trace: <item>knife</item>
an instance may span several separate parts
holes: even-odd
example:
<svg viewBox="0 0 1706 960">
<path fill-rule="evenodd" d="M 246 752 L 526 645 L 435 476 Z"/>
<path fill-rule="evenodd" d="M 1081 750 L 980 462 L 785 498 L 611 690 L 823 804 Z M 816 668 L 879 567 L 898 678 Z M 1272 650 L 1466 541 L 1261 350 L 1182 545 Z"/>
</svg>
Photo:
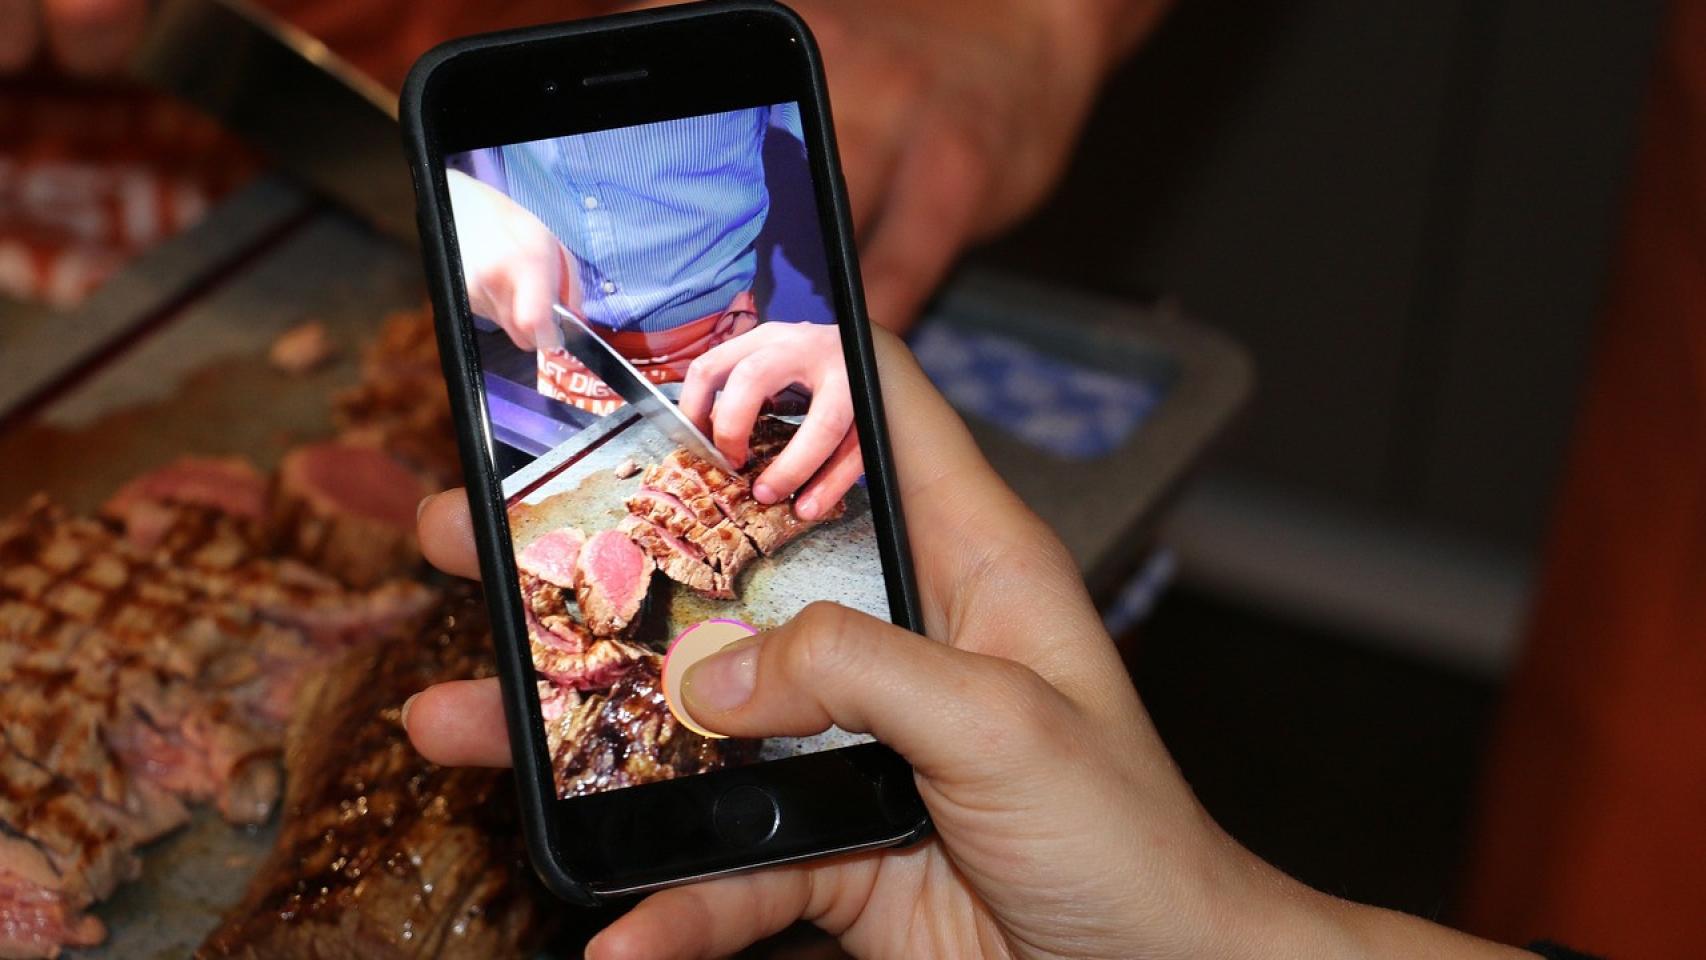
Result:
<svg viewBox="0 0 1706 960">
<path fill-rule="evenodd" d="M 129 62 L 130 75 L 201 108 L 260 151 L 282 171 L 360 217 L 381 232 L 412 247 L 418 245 L 413 191 L 396 119 L 397 97 L 301 30 L 241 0 L 159 0 L 153 6 L 145 34 Z"/>
<path fill-rule="evenodd" d="M 553 311 L 565 322 L 561 324 L 567 350 L 643 416 L 648 423 L 691 453 L 732 474 L 738 473 L 726 458 L 658 387 L 606 341 L 595 333 L 581 317 L 559 304 L 553 304 Z"/>
</svg>

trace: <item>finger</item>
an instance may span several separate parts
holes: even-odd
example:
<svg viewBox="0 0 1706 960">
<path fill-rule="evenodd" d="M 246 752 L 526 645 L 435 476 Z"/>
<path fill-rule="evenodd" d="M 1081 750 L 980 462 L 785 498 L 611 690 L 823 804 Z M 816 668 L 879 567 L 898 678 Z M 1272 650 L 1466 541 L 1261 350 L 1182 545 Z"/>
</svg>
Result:
<svg viewBox="0 0 1706 960">
<path fill-rule="evenodd" d="M 988 175 L 984 160 L 970 138 L 940 129 L 927 135 L 925 140 L 909 149 L 896 174 L 878 219 L 861 248 L 861 265 L 869 314 L 878 325 L 902 332 L 913 325 L 923 304 L 941 282 L 950 266 L 972 237 L 979 203 Z"/>
<path fill-rule="evenodd" d="M 716 400 L 711 414 L 713 442 L 736 467 L 744 466 L 748 456 L 751 431 L 765 401 L 773 394 L 789 386 L 793 381 L 791 373 L 781 365 L 775 352 L 765 351 L 751 354 L 739 361 L 730 372 Z"/>
<path fill-rule="evenodd" d="M 829 506 L 842 498 L 864 472 L 862 452 L 857 430 L 849 430 L 827 463 L 801 491 L 795 502 L 795 513 L 804 520 L 815 520 L 825 512 Z"/>
<path fill-rule="evenodd" d="M 28 66 L 34 57 L 40 38 L 40 25 L 36 0 L 0 0 L 0 71 L 18 71 Z"/>
<path fill-rule="evenodd" d="M 762 503 L 774 503 L 790 496 L 822 468 L 852 431 L 851 397 L 845 373 L 837 370 L 829 380 L 815 390 L 805 418 L 783 449 L 758 478 L 753 487 L 754 497 Z M 811 520 L 802 508 L 799 516 Z"/>
<path fill-rule="evenodd" d="M 423 556 L 436 568 L 452 575 L 472 579 L 480 579 L 479 563 L 471 514 L 465 489 L 457 488 L 429 496 L 422 501 L 417 511 L 417 535 Z"/>
<path fill-rule="evenodd" d="M 1049 715 L 1050 708 L 1065 703 L 1040 676 L 1013 661 L 956 650 L 860 612 L 831 603 L 813 603 L 781 628 L 736 643 L 690 667 L 682 679 L 681 696 L 693 719 L 712 730 L 738 737 L 810 736 L 835 725 L 846 731 L 871 734 L 900 753 L 924 776 L 942 782 L 986 779 L 1037 759 L 1028 748 L 1042 745 L 1035 731 L 1056 729 L 1060 722 Z M 1000 741 L 1000 750 L 980 749 L 967 739 Z"/>
<path fill-rule="evenodd" d="M 512 762 L 499 684 L 495 678 L 446 682 L 432 686 L 414 696 L 404 705 L 403 724 L 412 744 L 428 761 L 448 766 L 507 767 Z"/>
<path fill-rule="evenodd" d="M 993 472 L 963 424 L 894 335 L 873 330 L 888 422 L 906 425 L 891 434 L 893 458 L 915 564 L 926 633 L 934 637 L 956 637 L 969 648 L 1024 662 L 1058 686 L 1075 692 L 1122 666 L 1088 599 L 1079 570 L 1059 540 Z"/>
<path fill-rule="evenodd" d="M 688 367 L 678 404 L 684 413 L 703 430 L 711 430 L 711 415 L 717 391 L 723 387 L 731 370 L 740 361 L 764 344 L 757 334 L 766 328 L 762 325 L 744 335 L 735 337 L 711 348 L 692 360 Z"/>
<path fill-rule="evenodd" d="M 42 0 L 42 12 L 49 47 L 58 63 L 70 72 L 87 75 L 109 73 L 121 67 L 141 36 L 147 14 L 147 4 L 141 0 Z"/>
<path fill-rule="evenodd" d="M 561 331 L 556 327 L 550 305 L 553 299 L 557 278 L 546 275 L 548 271 L 531 261 L 518 261 L 511 278 L 511 298 L 509 306 L 510 324 L 508 328 L 513 342 L 522 350 L 562 349 L 564 344 Z"/>
<path fill-rule="evenodd" d="M 805 868 L 794 867 L 720 879 L 652 894 L 594 938 L 586 947 L 586 960 L 683 960 L 727 956 L 799 920 L 807 909 L 812 887 Z"/>
</svg>

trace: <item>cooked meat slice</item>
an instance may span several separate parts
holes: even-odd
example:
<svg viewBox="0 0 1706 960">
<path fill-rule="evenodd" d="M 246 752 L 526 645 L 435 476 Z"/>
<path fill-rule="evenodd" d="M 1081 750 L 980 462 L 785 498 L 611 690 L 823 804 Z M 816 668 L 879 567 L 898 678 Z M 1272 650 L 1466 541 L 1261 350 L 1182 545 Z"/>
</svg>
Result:
<svg viewBox="0 0 1706 960">
<path fill-rule="evenodd" d="M 414 540 L 415 508 L 432 489 L 422 478 L 383 450 L 335 442 L 300 446 L 285 455 L 278 470 L 273 525 L 278 532 L 281 549 L 352 586 L 365 588 L 414 569 L 421 562 Z"/>
<path fill-rule="evenodd" d="M 574 690 L 602 689 L 610 686 L 645 651 L 618 638 L 593 636 L 579 623 L 564 613 L 538 617 L 529 611 L 527 615 L 531 655 L 537 673 L 558 686 Z"/>
<path fill-rule="evenodd" d="M 439 488 L 457 482 L 460 470 L 448 394 L 438 358 L 431 311 L 426 308 L 396 313 L 387 319 L 375 341 L 363 353 L 360 384 L 340 394 L 335 400 L 334 421 L 344 442 L 381 449 L 430 477 Z"/>
<path fill-rule="evenodd" d="M 472 590 L 462 590 L 444 604 L 418 636 L 357 647 L 310 685 L 287 739 L 288 792 L 279 837 L 269 858 L 254 875 L 244 897 L 196 953 L 198 959 L 312 957 L 318 960 L 403 960 L 407 958 L 523 960 L 540 946 L 551 913 L 525 862 L 510 777 L 501 771 L 434 766 L 419 757 L 400 726 L 400 707 L 408 696 L 434 683 L 486 674 L 489 640 L 478 600 Z"/>
<path fill-rule="evenodd" d="M 743 472 L 749 477 L 754 477 L 770 464 L 793 437 L 798 428 L 793 423 L 771 416 L 761 416 L 756 419 L 748 440 L 748 461 Z"/>
<path fill-rule="evenodd" d="M 56 956 L 60 945 L 90 945 L 104 938 L 102 925 L 81 914 L 86 907 L 138 873 L 141 864 L 132 851 L 141 838 L 127 829 L 127 817 L 77 793 L 72 785 L 25 758 L 0 737 L 0 957 Z"/>
<path fill-rule="evenodd" d="M 663 529 L 678 541 L 692 545 L 694 555 L 711 568 L 710 578 L 694 573 L 698 579 L 711 584 L 709 595 L 715 598 L 732 598 L 734 585 L 740 573 L 758 555 L 750 542 L 733 523 L 725 518 L 711 527 L 699 523 L 677 497 L 656 490 L 640 489 L 625 502 L 630 513 Z"/>
<path fill-rule="evenodd" d="M 275 338 L 268 351 L 268 361 L 275 369 L 293 376 L 301 376 L 311 372 L 330 359 L 334 351 L 327 329 L 320 321 L 310 321 L 291 328 Z"/>
<path fill-rule="evenodd" d="M 566 527 L 548 532 L 534 539 L 515 556 L 519 571 L 560 588 L 571 590 L 575 588 L 575 572 L 576 562 L 587 539 L 586 535 L 578 528 Z"/>
<path fill-rule="evenodd" d="M 626 458 L 619 463 L 613 470 L 614 476 L 619 479 L 628 479 L 636 475 L 640 472 L 640 467 L 633 458 Z"/>
<path fill-rule="evenodd" d="M 619 523 L 617 530 L 627 536 L 650 555 L 658 569 L 668 577 L 708 597 L 731 600 L 734 596 L 730 583 L 706 562 L 704 552 L 692 543 L 680 539 L 662 527 L 643 518 L 630 514 Z"/>
<path fill-rule="evenodd" d="M 552 757 L 557 755 L 567 732 L 568 722 L 581 699 L 580 694 L 572 688 L 558 685 L 548 680 L 540 680 L 535 684 L 541 707 L 542 719 L 546 731 L 548 752 Z"/>
<path fill-rule="evenodd" d="M 603 530 L 589 537 L 580 551 L 575 568 L 575 594 L 585 627 L 596 636 L 613 636 L 623 633 L 635 619 L 644 603 L 654 567 L 651 556 L 618 530 Z"/>
<path fill-rule="evenodd" d="M 666 475 L 692 474 L 717 508 L 739 527 L 762 555 L 771 556 L 800 535 L 821 523 L 837 519 L 845 513 L 845 501 L 839 501 L 818 520 L 807 521 L 795 516 L 790 500 L 764 506 L 753 499 L 749 482 L 744 476 L 731 474 L 678 448 L 666 458 L 659 473 Z M 758 467 L 748 469 L 749 474 L 756 475 Z"/>
<path fill-rule="evenodd" d="M 207 507 L 237 517 L 258 520 L 265 517 L 268 499 L 267 478 L 248 461 L 240 458 L 185 457 L 130 480 L 102 506 L 103 514 L 124 523 L 131 509 L 141 503 L 170 504 Z"/>
<path fill-rule="evenodd" d="M 547 582 L 526 572 L 519 572 L 518 583 L 522 598 L 528 610 L 538 618 L 563 614 L 567 611 L 567 594 L 564 588 Z"/>
<path fill-rule="evenodd" d="M 666 705 L 661 686 L 661 655 L 648 654 L 637 661 L 605 695 L 587 697 L 574 709 L 554 763 L 559 794 L 565 797 L 660 781 L 744 764 L 756 759 L 761 740 L 706 739 L 681 726 Z"/>
<path fill-rule="evenodd" d="M 681 503 L 699 523 L 712 527 L 725 517 L 700 477 L 692 471 L 683 468 L 673 453 L 661 463 L 648 466 L 642 477 L 642 486 L 672 496 Z M 682 451 L 681 457 L 688 456 Z"/>
</svg>

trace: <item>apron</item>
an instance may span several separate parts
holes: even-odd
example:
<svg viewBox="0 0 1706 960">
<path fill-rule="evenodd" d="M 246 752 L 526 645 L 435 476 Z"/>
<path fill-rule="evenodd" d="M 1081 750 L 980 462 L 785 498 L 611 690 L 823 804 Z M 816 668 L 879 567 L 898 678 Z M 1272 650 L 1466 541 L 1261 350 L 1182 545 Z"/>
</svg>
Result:
<svg viewBox="0 0 1706 960">
<path fill-rule="evenodd" d="M 690 361 L 720 343 L 753 329 L 757 324 L 755 301 L 750 291 L 737 294 L 727 308 L 668 330 L 655 332 L 613 331 L 594 325 L 593 329 L 655 384 L 683 381 Z M 537 391 L 603 417 L 623 405 L 624 401 L 565 350 L 540 350 L 537 355 Z"/>
</svg>

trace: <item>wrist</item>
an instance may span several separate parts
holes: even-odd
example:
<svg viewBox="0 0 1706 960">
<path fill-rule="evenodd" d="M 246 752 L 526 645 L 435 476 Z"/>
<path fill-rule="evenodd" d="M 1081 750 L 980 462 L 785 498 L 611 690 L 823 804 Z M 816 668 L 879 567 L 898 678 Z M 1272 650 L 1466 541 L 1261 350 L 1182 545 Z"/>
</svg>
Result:
<svg viewBox="0 0 1706 960">
<path fill-rule="evenodd" d="M 1239 950 L 1227 955 L 1270 958 L 1327 958 L 1347 960 L 1408 960 L 1535 960 L 1529 952 L 1480 939 L 1405 913 L 1351 902 L 1324 894 L 1282 875 L 1282 882 L 1276 883 L 1271 896 L 1246 918 Z"/>
</svg>

